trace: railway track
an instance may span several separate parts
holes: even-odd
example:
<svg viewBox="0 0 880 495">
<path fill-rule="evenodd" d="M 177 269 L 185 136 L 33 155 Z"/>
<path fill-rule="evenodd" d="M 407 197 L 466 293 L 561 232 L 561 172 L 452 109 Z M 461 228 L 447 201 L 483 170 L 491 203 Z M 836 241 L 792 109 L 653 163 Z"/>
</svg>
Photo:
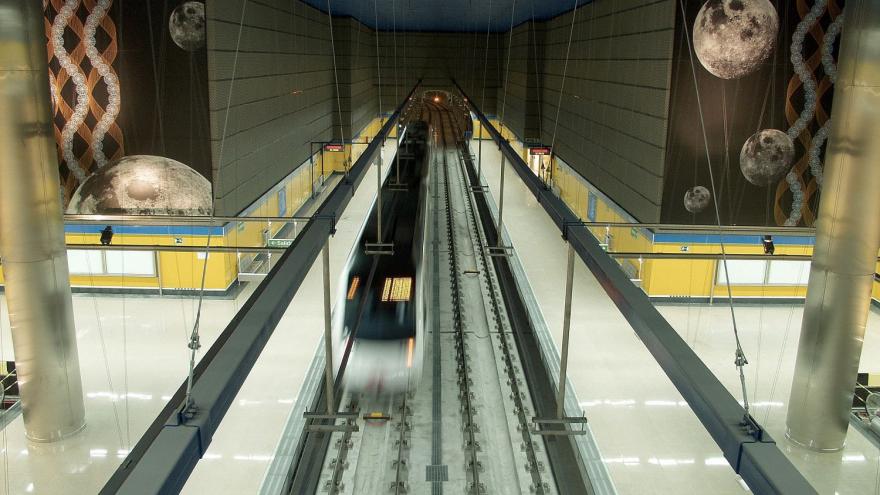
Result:
<svg viewBox="0 0 880 495">
<path fill-rule="evenodd" d="M 345 394 L 342 403 L 347 411 L 360 411 L 362 415 L 346 420 L 353 428 L 333 434 L 322 465 L 318 493 L 339 494 L 381 493 L 406 494 L 416 493 L 521 494 L 555 495 L 557 491 L 543 442 L 534 440 L 529 430 L 533 407 L 492 258 L 474 198 L 475 191 L 470 184 L 459 144 L 460 128 L 447 109 L 426 102 L 420 114 L 435 129 L 430 188 L 432 212 L 424 221 L 433 223 L 431 239 L 433 246 L 433 324 L 423 337 L 426 341 L 425 371 L 419 384 L 411 384 L 410 390 L 392 397 Z M 448 269 L 437 269 L 446 262 Z M 461 436 L 456 442 L 456 429 Z"/>
</svg>

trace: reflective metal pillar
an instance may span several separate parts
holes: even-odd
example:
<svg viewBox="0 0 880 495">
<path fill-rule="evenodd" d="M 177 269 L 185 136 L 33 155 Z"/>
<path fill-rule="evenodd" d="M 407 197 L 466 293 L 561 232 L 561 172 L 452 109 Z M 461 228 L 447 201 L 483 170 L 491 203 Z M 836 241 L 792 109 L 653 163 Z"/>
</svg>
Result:
<svg viewBox="0 0 880 495">
<path fill-rule="evenodd" d="M 85 426 L 84 409 L 59 193 L 60 184 L 54 138 L 51 128 L 46 45 L 41 0 L 0 0 L 0 146 L 0 249 L 25 428 L 28 438 L 37 441 L 55 441 L 80 431 Z"/>
<path fill-rule="evenodd" d="M 832 451 L 841 449 L 844 444 L 869 307 L 877 254 L 880 247 L 880 141 L 876 138 L 880 125 L 880 3 L 876 0 L 847 0 L 839 59 L 839 73 L 835 90 L 831 129 L 826 156 L 825 180 L 816 223 L 817 233 L 787 419 L 787 436 L 794 442 L 815 450 Z"/>
</svg>

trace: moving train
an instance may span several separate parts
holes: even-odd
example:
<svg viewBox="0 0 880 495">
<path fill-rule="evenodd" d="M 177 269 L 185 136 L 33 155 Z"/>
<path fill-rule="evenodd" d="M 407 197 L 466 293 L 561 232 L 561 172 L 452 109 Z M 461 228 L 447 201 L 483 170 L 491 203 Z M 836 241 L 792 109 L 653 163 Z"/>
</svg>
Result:
<svg viewBox="0 0 880 495">
<path fill-rule="evenodd" d="M 420 378 L 424 355 L 424 337 L 427 314 L 425 307 L 424 290 L 427 250 L 425 240 L 426 228 L 429 149 L 427 144 L 429 129 L 427 123 L 419 121 L 409 124 L 400 147 L 400 184 L 394 184 L 397 179 L 396 162 L 391 162 L 382 190 L 382 243 L 393 243 L 392 253 L 375 254 L 371 244 L 376 243 L 377 207 L 375 203 L 360 232 L 359 237 L 342 273 L 333 317 L 334 365 L 349 391 L 379 394 L 400 392 L 415 387 Z"/>
</svg>

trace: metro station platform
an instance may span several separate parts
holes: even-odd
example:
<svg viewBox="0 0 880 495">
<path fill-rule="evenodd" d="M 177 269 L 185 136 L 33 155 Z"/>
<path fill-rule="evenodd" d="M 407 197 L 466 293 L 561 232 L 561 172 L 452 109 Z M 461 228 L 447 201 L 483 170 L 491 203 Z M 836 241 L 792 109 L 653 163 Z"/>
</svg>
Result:
<svg viewBox="0 0 880 495">
<path fill-rule="evenodd" d="M 97 492 L 185 376 L 188 354 L 186 344 L 195 309 L 196 299 L 178 296 L 146 297 L 128 295 L 78 294 L 74 299 L 88 415 L 86 431 L 71 439 L 45 446 L 25 441 L 20 415 L 2 431 L 8 462 L 3 474 L 10 493 Z M 721 455 L 719 449 L 590 272 L 578 261 L 575 269 L 569 376 L 604 464 L 618 493 L 683 493 L 695 486 L 712 486 L 712 493 L 741 493 L 745 486 Z M 266 484 L 268 472 L 285 441 L 283 437 L 322 336 L 320 265 L 315 263 L 224 419 L 208 451 L 187 482 L 183 493 L 256 493 Z M 751 361 L 746 374 L 753 412 L 820 493 L 860 493 L 876 479 L 879 459 L 877 444 L 857 428 L 850 428 L 846 449 L 836 454 L 816 454 L 786 442 L 783 429 L 802 307 L 796 304 L 736 304 L 743 345 Z M 506 172 L 504 227 L 537 304 L 557 347 L 561 338 L 566 247 L 553 223 L 511 168 Z M 736 397 L 740 386 L 732 360 L 732 332 L 726 303 L 658 304 L 660 311 Z M 331 269 L 342 267 L 375 196 L 375 181 L 363 181 L 331 241 Z M 202 341 L 206 349 L 248 297 L 255 283 L 231 300 L 206 299 L 203 304 Z M 873 373 L 880 365 L 880 317 L 872 310 L 860 370 Z M 500 154 L 493 142 L 483 142 L 482 170 L 494 202 L 498 199 Z M 7 318 L 2 318 L 3 349 L 11 349 Z M 387 164 L 394 153 L 393 140 L 382 149 Z M 331 276 L 334 295 L 338 277 Z"/>
</svg>

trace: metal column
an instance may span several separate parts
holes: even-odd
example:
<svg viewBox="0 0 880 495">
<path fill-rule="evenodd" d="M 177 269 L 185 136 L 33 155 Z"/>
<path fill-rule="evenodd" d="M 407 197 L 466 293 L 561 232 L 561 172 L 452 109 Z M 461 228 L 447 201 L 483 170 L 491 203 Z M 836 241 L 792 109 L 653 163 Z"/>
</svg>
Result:
<svg viewBox="0 0 880 495">
<path fill-rule="evenodd" d="M 839 67 L 826 160 L 825 180 L 816 223 L 816 239 L 787 419 L 787 436 L 794 442 L 818 451 L 836 451 L 844 445 L 871 296 L 877 253 L 880 246 L 880 223 L 876 220 L 880 209 L 880 140 L 876 139 L 880 121 L 880 31 L 880 3 L 875 0 L 848 0 L 839 56 Z"/>
<path fill-rule="evenodd" d="M 335 414 L 336 408 L 334 394 L 334 388 L 333 363 L 331 327 L 332 323 L 330 293 L 330 275 L 329 250 L 330 238 L 328 237 L 323 248 L 323 284 L 324 306 L 324 338 L 325 360 L 325 394 L 327 401 L 327 414 Z"/>
<path fill-rule="evenodd" d="M 497 226 L 497 247 L 503 247 L 503 218 L 504 196 L 505 163 L 505 158 L 502 153 L 501 160 L 500 180 L 499 191 L 499 200 Z"/>
<path fill-rule="evenodd" d="M 84 409 L 59 192 L 60 182 L 50 115 L 46 44 L 42 6 L 40 0 L 0 0 L 0 140 L 0 248 L 12 334 L 26 436 L 34 441 L 55 441 L 77 433 L 85 426 Z"/>
<path fill-rule="evenodd" d="M 482 131 L 483 133 L 482 121 L 479 121 L 479 130 L 477 135 L 478 143 L 478 161 L 477 178 L 478 186 L 482 184 L 481 172 L 482 152 Z"/>
<path fill-rule="evenodd" d="M 382 167 L 383 161 L 380 148 L 380 150 L 377 162 L 377 198 L 376 202 L 377 204 L 376 208 L 377 212 L 377 237 L 376 244 L 382 244 Z"/>
<path fill-rule="evenodd" d="M 567 374 L 567 366 L 569 347 L 569 340 L 571 316 L 571 307 L 573 283 L 574 253 L 574 249 L 571 245 L 567 243 L 567 264 L 565 298 L 563 321 L 563 330 L 559 379 L 557 399 L 557 417 L 562 419 L 565 415 L 565 398 Z"/>
</svg>

